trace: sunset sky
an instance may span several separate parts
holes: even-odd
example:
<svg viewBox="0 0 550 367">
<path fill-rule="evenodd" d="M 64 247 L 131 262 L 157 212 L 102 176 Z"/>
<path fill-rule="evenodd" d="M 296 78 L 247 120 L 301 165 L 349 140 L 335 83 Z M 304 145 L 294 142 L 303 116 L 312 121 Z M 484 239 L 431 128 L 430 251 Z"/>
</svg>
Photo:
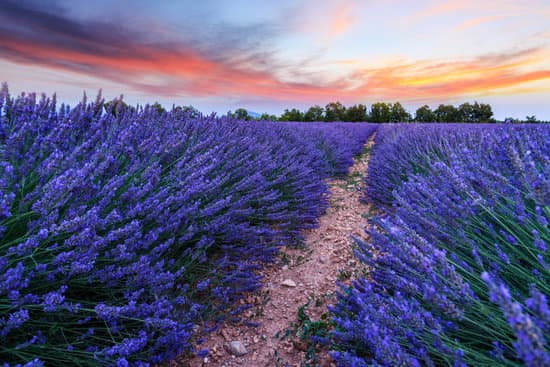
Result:
<svg viewBox="0 0 550 367">
<path fill-rule="evenodd" d="M 302 109 L 314 104 L 322 105 L 337 100 L 345 104 L 401 101 L 412 112 L 423 103 L 435 107 L 440 103 L 458 104 L 475 100 L 491 104 L 497 118 L 535 116 L 550 121 L 550 0 L 457 0 L 446 1 L 372 0 L 276 0 L 210 0 L 194 1 L 96 0 L 22 1 L 0 0 L 0 81 L 7 81 L 12 92 L 32 91 L 58 94 L 60 100 L 76 103 L 84 92 L 93 97 L 101 87 L 108 100 L 121 94 L 129 104 L 160 101 L 164 105 L 192 105 L 204 112 L 223 112 L 241 107 L 254 111 L 280 114 L 284 108 L 296 107 Z"/>
</svg>

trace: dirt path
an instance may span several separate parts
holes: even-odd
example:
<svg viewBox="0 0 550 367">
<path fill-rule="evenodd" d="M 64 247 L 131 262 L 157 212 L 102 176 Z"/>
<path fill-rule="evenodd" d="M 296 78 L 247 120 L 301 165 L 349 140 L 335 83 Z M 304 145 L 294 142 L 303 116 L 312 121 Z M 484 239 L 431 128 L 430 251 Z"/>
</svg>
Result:
<svg viewBox="0 0 550 367">
<path fill-rule="evenodd" d="M 245 312 L 242 323 L 223 325 L 218 332 L 208 335 L 206 341 L 198 348 L 207 348 L 211 351 L 207 358 L 194 357 L 189 363 L 190 367 L 209 366 L 213 367 L 224 366 L 268 367 L 275 366 L 332 366 L 329 355 L 312 356 L 312 348 L 300 340 L 300 336 L 312 327 L 319 326 L 326 315 L 327 305 L 332 302 L 337 281 L 346 282 L 355 277 L 360 268 L 352 253 L 352 235 L 361 238 L 365 237 L 364 229 L 368 223 L 365 216 L 369 211 L 369 205 L 358 201 L 364 188 L 363 178 L 367 167 L 369 151 L 373 143 L 372 137 L 365 146 L 364 153 L 357 159 L 345 178 L 329 181 L 330 191 L 330 206 L 325 214 L 320 219 L 320 228 L 307 231 L 304 247 L 299 249 L 283 248 L 278 263 L 264 271 L 264 287 L 246 300 L 255 306 Z M 246 354 L 239 356 L 235 355 L 239 348 L 239 343 L 246 348 Z M 230 352 L 231 343 L 234 350 Z M 251 326 L 252 322 L 258 326 Z"/>
</svg>

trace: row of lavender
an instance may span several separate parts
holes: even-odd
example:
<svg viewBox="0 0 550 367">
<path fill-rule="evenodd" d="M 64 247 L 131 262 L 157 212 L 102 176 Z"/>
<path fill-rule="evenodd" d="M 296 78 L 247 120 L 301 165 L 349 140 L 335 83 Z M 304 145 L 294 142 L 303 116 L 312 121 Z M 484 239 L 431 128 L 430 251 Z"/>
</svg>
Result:
<svg viewBox="0 0 550 367">
<path fill-rule="evenodd" d="M 0 95 L 0 357 L 4 365 L 51 365 L 55 363 L 84 366 L 109 365 L 145 365 L 169 360 L 189 348 L 193 329 L 209 313 L 216 316 L 231 308 L 243 293 L 260 285 L 255 271 L 262 262 L 271 261 L 279 246 L 298 242 L 302 229 L 317 225 L 317 218 L 327 207 L 325 177 L 343 172 L 375 127 L 365 124 L 309 125 L 305 127 L 245 122 L 211 116 L 192 117 L 181 111 L 161 113 L 154 108 L 122 109 L 105 114 L 101 98 L 90 104 L 85 101 L 71 109 L 63 105 L 58 110 L 53 99 L 31 95 L 12 98 L 4 86 Z"/>
<path fill-rule="evenodd" d="M 333 335 L 335 344 L 334 356 L 340 366 L 550 366 L 550 310 L 548 306 L 550 291 L 550 126 L 500 126 L 478 125 L 436 127 L 421 125 L 380 127 L 367 175 L 367 197 L 383 211 L 372 220 L 370 243 L 358 242 L 357 255 L 366 265 L 365 277 L 354 282 L 352 287 L 342 288 L 337 305 L 332 310 L 337 327 Z"/>
</svg>

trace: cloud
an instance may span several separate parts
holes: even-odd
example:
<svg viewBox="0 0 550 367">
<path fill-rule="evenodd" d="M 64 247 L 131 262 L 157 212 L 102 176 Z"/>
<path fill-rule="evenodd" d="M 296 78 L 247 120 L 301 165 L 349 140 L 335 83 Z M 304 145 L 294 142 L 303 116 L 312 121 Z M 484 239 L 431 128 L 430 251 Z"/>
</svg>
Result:
<svg viewBox="0 0 550 367">
<path fill-rule="evenodd" d="M 450 62 L 439 62 L 432 60 L 410 63 L 404 63 L 376 69 L 367 69 L 360 71 L 355 76 L 364 82 L 357 92 L 364 95 L 373 95 L 382 98 L 391 96 L 395 99 L 412 100 L 446 99 L 479 94 L 495 93 L 503 89 L 518 87 L 528 83 L 550 79 L 550 67 L 545 66 L 549 51 L 540 47 L 526 50 L 497 54 L 483 55 L 471 60 L 465 60 Z"/>
<path fill-rule="evenodd" d="M 539 0 L 526 0 L 519 2 L 512 0 L 497 0 L 485 2 L 481 2 L 476 0 L 450 0 L 445 2 L 437 1 L 431 1 L 428 6 L 410 15 L 405 16 L 405 23 L 409 25 L 414 25 L 423 22 L 428 22 L 435 18 L 445 18 L 451 21 L 459 19 L 465 19 L 455 28 L 458 30 L 464 30 L 485 23 L 498 20 L 498 19 L 510 16 L 527 16 L 535 14 L 540 14 L 543 3 Z M 472 13 L 476 16 L 472 18 Z"/>
<path fill-rule="evenodd" d="M 153 34 L 125 28 L 115 23 L 94 20 L 77 21 L 66 18 L 63 9 L 57 9 L 55 14 L 35 4 L 6 1 L 0 3 L 0 57 L 16 63 L 35 65 L 90 75 L 120 82 L 145 90 L 155 90 L 163 94 L 205 94 L 247 91 L 251 83 L 262 89 L 269 85 L 276 87 L 278 83 L 268 70 L 273 70 L 276 63 L 270 51 L 264 50 L 260 47 L 270 35 L 266 27 L 218 25 L 215 31 L 200 33 L 201 27 L 194 34 L 190 26 L 185 33 L 185 39 L 166 41 L 155 39 Z M 163 80 L 167 75 L 171 78 L 171 88 L 164 90 L 164 85 L 149 85 L 146 80 Z M 174 90 L 176 84 L 179 90 Z"/>
<path fill-rule="evenodd" d="M 216 31 L 194 31 L 191 24 L 184 33 L 185 37 L 159 37 L 164 29 L 142 31 L 121 26 L 122 22 L 70 19 L 63 8 L 45 9 L 35 3 L 3 1 L 0 5 L 0 58 L 16 63 L 44 67 L 45 72 L 55 70 L 100 78 L 128 86 L 131 90 L 160 97 L 210 97 L 245 100 L 264 100 L 307 103 L 322 103 L 337 99 L 347 103 L 372 101 L 377 99 L 410 101 L 440 99 L 500 92 L 504 90 L 534 88 L 528 83 L 549 80 L 550 72 L 547 62 L 549 55 L 548 50 L 539 47 L 525 50 L 484 55 L 471 59 L 452 61 L 434 59 L 401 61 L 382 67 L 373 67 L 358 59 L 346 59 L 342 61 L 347 74 L 337 79 L 329 80 L 321 62 L 312 73 L 311 62 L 288 64 L 277 60 L 275 50 L 269 47 L 269 39 L 278 33 L 276 26 L 257 27 L 253 26 L 239 27 L 218 24 Z M 331 34 L 344 32 L 350 24 L 351 9 L 344 6 L 341 15 L 336 17 Z M 450 11 L 456 2 L 450 2 L 425 14 Z M 280 74 L 296 76 L 282 80 Z"/>
<path fill-rule="evenodd" d="M 546 39 L 550 39 L 550 31 L 546 31 L 544 32 L 540 32 L 536 33 L 533 37 L 535 38 Z"/>
<path fill-rule="evenodd" d="M 477 17 L 470 19 L 466 20 L 460 24 L 455 28 L 455 31 L 460 31 L 462 32 L 480 25 L 496 21 L 504 18 L 514 16 L 512 15 L 501 14 L 499 15 L 490 15 Z"/>
<path fill-rule="evenodd" d="M 285 17 L 280 21 L 289 23 L 296 36 L 312 36 L 313 39 L 324 44 L 346 33 L 359 19 L 355 13 L 358 9 L 358 4 L 352 0 L 329 0 L 321 1 L 306 0 L 296 4 L 285 12 Z"/>
<path fill-rule="evenodd" d="M 434 17 L 456 12 L 463 9 L 467 8 L 468 4 L 466 0 L 453 0 L 451 1 L 442 2 L 438 1 L 434 2 L 429 6 L 407 17 L 408 23 L 414 24 L 428 19 Z"/>
<path fill-rule="evenodd" d="M 327 37 L 332 38 L 337 37 L 349 29 L 351 25 L 355 22 L 356 18 L 353 16 L 352 11 L 353 11 L 352 4 L 348 2 L 340 2 L 334 10 L 330 15 L 327 30 Z"/>
</svg>

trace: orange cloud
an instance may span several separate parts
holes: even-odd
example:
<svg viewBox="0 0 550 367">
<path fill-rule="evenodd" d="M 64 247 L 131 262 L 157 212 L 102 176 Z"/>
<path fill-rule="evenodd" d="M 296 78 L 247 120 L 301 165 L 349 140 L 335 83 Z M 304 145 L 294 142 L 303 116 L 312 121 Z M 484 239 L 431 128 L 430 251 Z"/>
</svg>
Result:
<svg viewBox="0 0 550 367">
<path fill-rule="evenodd" d="M 478 94 L 494 93 L 503 89 L 517 87 L 528 83 L 550 79 L 550 67 L 547 62 L 549 51 L 542 49 L 532 49 L 519 52 L 500 55 L 486 55 L 473 60 L 459 61 L 451 63 L 427 61 L 401 64 L 377 69 L 365 70 L 357 75 L 364 81 L 359 94 L 366 95 L 374 95 L 382 98 L 393 97 L 393 99 L 414 100 L 445 99 Z"/>
<path fill-rule="evenodd" d="M 313 36 L 313 38 L 324 43 L 342 35 L 352 27 L 358 19 L 354 12 L 358 4 L 351 0 L 336 0 L 316 1 L 310 0 L 305 2 L 297 8 L 296 13 L 301 15 L 295 18 L 294 28 L 296 33 L 300 34 Z"/>
<path fill-rule="evenodd" d="M 527 16 L 535 13 L 537 14 L 544 13 L 545 9 L 541 9 L 542 3 L 538 0 L 526 0 L 519 2 L 512 0 L 497 0 L 482 2 L 475 0 L 452 0 L 442 3 L 439 1 L 432 1 L 431 5 L 405 18 L 405 23 L 410 25 L 425 21 L 431 18 L 451 15 L 455 17 L 459 16 L 463 18 L 468 18 L 473 14 L 477 16 L 472 19 L 467 19 L 458 25 L 457 30 L 467 29 L 477 25 L 493 21 L 508 16 Z"/>
<path fill-rule="evenodd" d="M 416 13 L 409 17 L 409 23 L 416 23 L 432 17 L 457 11 L 466 8 L 468 5 L 466 1 L 462 0 L 452 0 L 444 3 L 438 2 L 428 7 L 423 10 Z"/>
<path fill-rule="evenodd" d="M 464 31 L 471 28 L 478 26 L 482 24 L 489 23 L 506 17 L 510 17 L 512 15 L 489 15 L 485 16 L 482 16 L 467 20 L 458 25 L 455 29 L 457 31 Z"/>
<path fill-rule="evenodd" d="M 334 13 L 330 14 L 330 20 L 327 33 L 328 37 L 332 38 L 337 36 L 343 33 L 352 25 L 356 18 L 352 14 L 352 7 L 350 3 L 345 3 L 342 5 L 338 6 Z"/>
<path fill-rule="evenodd" d="M 48 45 L 30 40 L 5 37 L 0 37 L 2 48 L 1 57 L 19 63 L 38 65 L 64 71 L 69 71 L 123 83 L 136 90 L 162 96 L 208 96 L 320 103 L 337 99 L 349 103 L 377 100 L 427 101 L 437 99 L 455 99 L 462 96 L 481 95 L 523 88 L 538 89 L 528 83 L 550 80 L 549 50 L 541 48 L 499 54 L 484 55 L 474 59 L 449 62 L 436 60 L 430 60 L 401 62 L 383 67 L 365 67 L 361 60 L 342 60 L 351 71 L 349 75 L 333 82 L 318 83 L 310 82 L 286 82 L 276 77 L 274 70 L 258 70 L 210 58 L 188 47 L 179 46 L 171 49 L 140 44 L 128 44 L 126 50 L 118 56 L 106 53 L 88 52 L 83 48 Z M 295 72 L 300 73 L 300 67 L 295 67 Z"/>
</svg>

